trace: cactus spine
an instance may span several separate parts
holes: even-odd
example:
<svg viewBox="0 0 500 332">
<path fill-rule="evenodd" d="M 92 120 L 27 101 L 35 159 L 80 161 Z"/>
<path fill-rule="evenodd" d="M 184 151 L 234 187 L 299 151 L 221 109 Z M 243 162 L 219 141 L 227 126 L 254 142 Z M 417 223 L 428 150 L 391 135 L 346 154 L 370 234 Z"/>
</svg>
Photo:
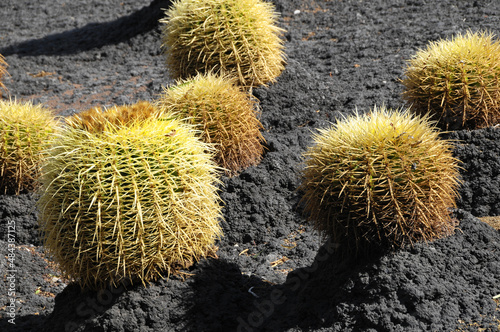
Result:
<svg viewBox="0 0 500 332">
<path fill-rule="evenodd" d="M 8 74 L 7 69 L 6 69 L 8 65 L 3 56 L 3 55 L 0 54 L 0 97 L 2 97 L 2 91 L 3 89 L 6 93 L 7 91 L 7 89 L 5 85 L 3 84 L 2 79 L 4 76 Z"/>
</svg>

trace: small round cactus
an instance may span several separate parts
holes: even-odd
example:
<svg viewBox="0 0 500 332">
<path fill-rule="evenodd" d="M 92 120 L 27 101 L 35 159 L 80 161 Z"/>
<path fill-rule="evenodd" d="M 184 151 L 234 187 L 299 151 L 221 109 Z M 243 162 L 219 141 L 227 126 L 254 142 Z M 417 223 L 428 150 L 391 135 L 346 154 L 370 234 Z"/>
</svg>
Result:
<svg viewBox="0 0 500 332">
<path fill-rule="evenodd" d="M 66 118 L 65 122 L 69 126 L 86 130 L 95 133 L 103 131 L 105 126 L 111 123 L 118 126 L 124 126 L 137 121 L 144 120 L 148 118 L 160 116 L 159 111 L 154 105 L 147 101 L 140 101 L 134 104 L 115 106 L 108 108 L 97 107 L 90 109 L 81 112 Z"/>
<path fill-rule="evenodd" d="M 258 103 L 248 94 L 235 85 L 233 79 L 209 73 L 207 74 L 199 74 L 190 80 L 181 80 L 175 85 L 165 90 L 158 100 L 158 108 L 167 113 L 172 113 L 185 120 L 197 128 L 203 141 L 214 145 L 216 150 L 215 159 L 216 163 L 226 170 L 226 174 L 231 176 L 248 167 L 260 163 L 263 151 L 263 147 L 261 143 L 264 139 L 260 131 L 263 127 L 257 116 Z"/>
<path fill-rule="evenodd" d="M 208 146 L 195 137 L 190 126 L 166 116 L 132 121 L 123 126 L 107 121 L 101 130 L 89 130 L 67 126 L 56 136 L 42 169 L 42 191 L 38 204 L 40 212 L 40 223 L 45 245 L 68 276 L 79 282 L 82 287 L 98 289 L 127 280 L 140 281 L 145 284 L 178 268 L 186 267 L 200 258 L 213 253 L 215 240 L 221 235 L 220 219 L 221 204 L 216 185 L 220 181 Z"/>
<path fill-rule="evenodd" d="M 306 161 L 301 188 L 304 192 L 303 200 L 305 211 L 318 230 L 331 237 L 334 243 L 339 243 L 341 252 L 353 255 L 363 254 L 377 247 L 383 248 L 398 247 L 418 241 L 435 239 L 450 233 L 456 225 L 451 221 L 449 208 L 454 207 L 459 181 L 458 161 L 452 156 L 452 143 L 438 138 L 439 132 L 426 117 L 413 116 L 408 110 L 389 110 L 384 107 L 376 108 L 364 115 L 357 114 L 336 123 L 330 129 L 322 130 L 314 136 L 315 144 L 305 152 Z"/>
<path fill-rule="evenodd" d="M 2 81 L 3 75 L 4 77 L 7 73 L 8 75 L 7 69 L 6 69 L 8 65 L 7 64 L 4 57 L 0 53 L 0 97 L 2 97 L 2 90 L 7 91 L 7 90 L 5 86 Z"/>
<path fill-rule="evenodd" d="M 275 82 L 276 78 L 284 70 L 284 50 L 283 41 L 280 37 L 283 30 L 275 25 L 277 16 L 271 3 L 260 0 L 177 0 L 166 13 L 166 17 L 159 22 L 164 23 L 162 45 L 167 57 L 167 65 L 174 79 L 185 79 L 200 73 L 214 72 L 219 74 L 225 72 L 237 77 L 240 85 L 247 87 L 257 86 Z"/>
<path fill-rule="evenodd" d="M 404 88 L 403 96 L 411 106 L 412 110 L 420 115 L 430 113 L 432 119 L 437 120 L 440 127 L 446 130 L 453 130 L 465 128 L 474 129 L 494 125 L 500 122 L 500 42 L 493 39 L 493 35 L 483 32 L 473 33 L 469 31 L 465 35 L 459 34 L 450 40 L 441 40 L 437 42 L 431 42 L 426 49 L 419 50 L 413 58 L 409 60 L 405 73 L 405 77 L 402 81 Z"/>
<path fill-rule="evenodd" d="M 57 121 L 51 111 L 40 105 L 34 105 L 30 102 L 23 102 L 0 100 L 0 192 L 10 194 L 16 194 L 34 189 L 39 173 L 40 164 L 43 159 L 42 151 L 44 150 L 57 127 Z"/>
</svg>

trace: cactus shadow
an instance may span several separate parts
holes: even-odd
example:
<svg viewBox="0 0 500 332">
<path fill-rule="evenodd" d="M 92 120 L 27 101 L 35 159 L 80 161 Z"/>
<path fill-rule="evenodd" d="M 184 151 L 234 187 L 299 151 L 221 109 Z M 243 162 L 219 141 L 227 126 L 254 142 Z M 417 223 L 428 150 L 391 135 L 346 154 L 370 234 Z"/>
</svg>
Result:
<svg viewBox="0 0 500 332">
<path fill-rule="evenodd" d="M 236 331 L 241 332 L 270 332 L 287 331 L 298 328 L 305 331 L 334 326 L 335 322 L 345 319 L 342 310 L 336 307 L 338 303 L 348 303 L 352 308 L 377 300 L 364 293 L 364 288 L 358 288 L 359 275 L 366 274 L 380 259 L 387 251 L 382 249 L 374 251 L 370 254 L 357 259 L 340 255 L 334 250 L 335 246 L 329 239 L 318 251 L 311 265 L 295 269 L 288 274 L 286 281 L 282 284 L 276 285 L 268 292 L 268 296 L 260 299 L 253 306 L 253 311 L 248 314 L 243 321 L 239 321 Z"/>
<path fill-rule="evenodd" d="M 237 264 L 220 259 L 208 259 L 199 263 L 198 272 L 192 278 L 191 291 L 189 296 L 185 298 L 185 305 L 189 308 L 186 314 L 188 331 L 203 331 L 207 332 L 226 331 L 236 331 L 241 321 L 253 311 L 258 294 L 264 294 L 272 290 L 272 285 L 253 275 L 244 274 Z"/>
<path fill-rule="evenodd" d="M 163 17 L 164 13 L 162 9 L 167 9 L 171 4 L 171 0 L 153 0 L 150 5 L 139 10 L 127 16 L 121 17 L 113 21 L 101 23 L 90 23 L 82 27 L 60 33 L 49 35 L 39 39 L 35 39 L 26 41 L 0 49 L 0 54 L 7 56 L 16 54 L 20 56 L 61 55 L 69 55 L 93 49 L 97 49 L 110 44 L 118 44 L 134 37 L 145 33 L 156 28 L 159 24 L 158 20 Z"/>
<path fill-rule="evenodd" d="M 132 284 L 126 281 L 123 285 L 112 286 L 110 285 L 106 288 L 100 291 L 95 291 L 83 289 L 78 283 L 72 282 L 60 293 L 56 295 L 55 306 L 52 312 L 47 317 L 43 323 L 43 327 L 42 331 L 75 331 L 82 328 L 90 321 L 104 314 L 118 301 L 122 294 L 141 287 L 140 283 Z"/>
<path fill-rule="evenodd" d="M 361 273 L 369 271 L 370 267 L 378 261 L 383 254 L 382 250 L 360 259 L 355 260 L 340 257 L 334 253 L 332 244 L 329 240 L 319 250 L 312 264 L 306 267 L 298 268 L 288 274 L 287 280 L 282 284 L 272 284 L 254 276 L 248 276 L 242 273 L 238 265 L 220 260 L 207 260 L 201 271 L 194 276 L 190 295 L 185 300 L 190 309 L 187 314 L 188 331 L 280 332 L 299 327 L 304 331 L 333 325 L 336 320 L 342 318 L 336 313 L 331 313 L 336 303 L 344 301 L 356 306 L 371 300 L 361 296 L 353 296 L 357 290 L 346 290 L 344 285 Z"/>
<path fill-rule="evenodd" d="M 351 289 L 345 285 L 356 284 L 357 275 L 364 273 L 367 269 L 378 261 L 384 253 L 383 249 L 375 250 L 370 254 L 357 259 L 339 255 L 334 249 L 334 245 L 329 239 L 319 250 L 314 260 L 310 266 L 299 268 L 289 273 L 283 287 L 283 293 L 286 300 L 276 311 L 277 316 L 287 315 L 287 319 L 283 319 L 276 327 L 276 331 L 286 330 L 291 327 L 298 326 L 304 329 L 315 329 L 327 326 L 333 326 L 336 321 L 342 319 L 340 312 L 335 312 L 336 303 L 346 302 L 353 306 L 358 306 L 361 298 L 363 303 L 371 302 L 369 298 L 356 296 L 357 291 L 363 292 L 363 289 Z"/>
</svg>

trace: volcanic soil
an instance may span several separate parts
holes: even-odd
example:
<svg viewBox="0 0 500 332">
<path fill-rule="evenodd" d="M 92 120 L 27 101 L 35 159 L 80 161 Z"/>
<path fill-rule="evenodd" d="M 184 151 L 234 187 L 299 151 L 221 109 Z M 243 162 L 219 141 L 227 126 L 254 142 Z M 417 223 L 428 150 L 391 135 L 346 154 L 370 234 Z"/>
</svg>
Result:
<svg viewBox="0 0 500 332">
<path fill-rule="evenodd" d="M 500 35 L 500 0 L 457 1 L 453 0 L 274 0 L 284 34 L 287 59 L 286 69 L 274 84 L 252 90 L 259 101 L 267 150 L 261 163 L 232 178 L 224 177 L 221 195 L 224 202 L 224 236 L 218 243 L 217 258 L 205 259 L 167 280 L 157 280 L 146 287 L 136 284 L 93 292 L 84 290 L 62 276 L 57 266 L 45 253 L 38 232 L 35 194 L 0 195 L 0 265 L 2 273 L 0 292 L 0 330 L 5 331 L 314 331 L 499 331 L 500 309 L 494 299 L 500 292 L 500 232 L 492 226 L 500 214 L 500 127 L 450 132 L 447 137 L 456 140 L 454 155 L 463 162 L 461 196 L 453 213 L 459 225 L 454 234 L 435 241 L 377 254 L 362 260 L 338 257 L 333 250 L 334 245 L 314 232 L 301 212 L 299 186 L 303 160 L 301 155 L 311 143 L 311 134 L 355 110 L 366 112 L 376 104 L 396 108 L 404 107 L 401 82 L 406 60 L 429 42 L 450 37 L 459 32 L 485 30 Z M 42 103 L 64 116 L 100 105 L 130 104 L 142 100 L 155 100 L 163 87 L 173 83 L 166 68 L 161 50 L 161 27 L 158 22 L 171 2 L 162 0 L 1 0 L 0 5 L 0 51 L 6 58 L 10 75 L 4 82 L 9 91 L 3 97 Z M 8 266 L 8 223 L 15 224 L 15 270 Z M 15 296 L 9 295 L 11 285 L 15 290 Z M 11 300 L 15 311 L 9 316 Z"/>
</svg>

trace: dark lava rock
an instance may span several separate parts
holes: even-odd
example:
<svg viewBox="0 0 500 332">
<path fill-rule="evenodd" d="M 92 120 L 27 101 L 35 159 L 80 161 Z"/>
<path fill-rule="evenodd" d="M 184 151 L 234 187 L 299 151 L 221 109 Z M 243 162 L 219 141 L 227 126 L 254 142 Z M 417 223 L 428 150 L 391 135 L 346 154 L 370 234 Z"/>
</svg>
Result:
<svg viewBox="0 0 500 332">
<path fill-rule="evenodd" d="M 0 196 L 0 267 L 4 270 L 0 295 L 0 331 L 323 331 L 498 331 L 500 313 L 492 297 L 500 293 L 500 233 L 475 217 L 500 215 L 499 169 L 500 131 L 499 127 L 449 133 L 446 137 L 457 140 L 454 155 L 462 161 L 462 185 L 455 215 L 460 224 L 455 233 L 449 237 L 390 252 L 375 253 L 369 258 L 356 261 L 334 255 L 333 245 L 316 234 L 301 213 L 299 183 L 303 164 L 301 155 L 311 143 L 311 133 L 356 109 L 362 112 L 382 103 L 391 108 L 403 107 L 400 79 L 407 59 L 429 42 L 471 29 L 484 29 L 500 35 L 500 1 L 371 0 L 361 1 L 274 0 L 286 41 L 287 67 L 275 84 L 252 90 L 260 102 L 266 149 L 262 162 L 232 178 L 223 178 L 221 196 L 224 201 L 224 236 L 218 243 L 218 259 L 202 260 L 181 274 L 143 286 L 136 284 L 109 288 L 100 292 L 83 291 L 76 283 L 65 280 L 55 264 L 46 257 L 38 229 L 34 195 Z M 161 51 L 160 8 L 168 8 L 171 1 L 129 0 L 39 0 L 1 0 L 0 5 L 0 51 L 7 59 L 10 76 L 3 78 L 11 97 L 45 104 L 61 115 L 69 115 L 97 105 L 105 106 L 155 99 L 162 87 L 172 83 Z M 9 226 L 15 226 L 15 242 L 9 242 Z M 9 313 L 15 314 L 15 325 L 11 324 Z"/>
</svg>

